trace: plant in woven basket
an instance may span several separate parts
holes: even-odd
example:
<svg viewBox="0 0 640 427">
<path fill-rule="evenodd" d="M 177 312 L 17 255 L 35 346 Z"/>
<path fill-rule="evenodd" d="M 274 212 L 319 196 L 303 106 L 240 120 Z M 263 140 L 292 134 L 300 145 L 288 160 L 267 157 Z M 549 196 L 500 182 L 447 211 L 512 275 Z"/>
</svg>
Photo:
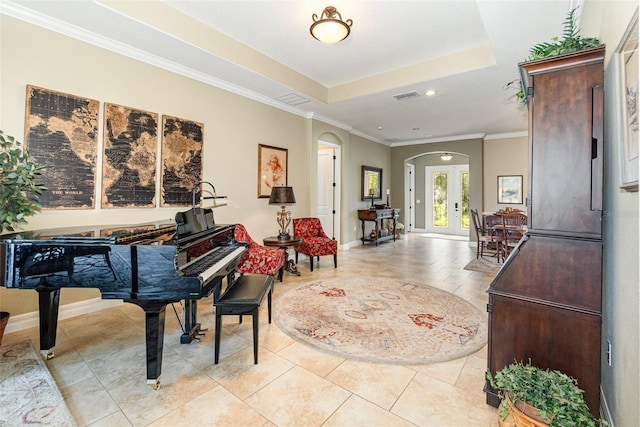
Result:
<svg viewBox="0 0 640 427">
<path fill-rule="evenodd" d="M 575 18 L 576 7 L 569 12 L 563 24 L 563 31 L 562 40 L 558 37 L 553 37 L 551 42 L 544 42 L 534 45 L 529 52 L 529 57 L 524 61 L 531 61 L 569 53 L 602 45 L 600 39 L 589 37 L 583 37 L 579 34 L 580 30 L 577 26 Z M 505 89 L 517 89 L 516 96 L 522 104 L 526 104 L 526 96 L 520 79 L 515 79 L 505 85 Z"/>
<path fill-rule="evenodd" d="M 46 168 L 30 161 L 26 150 L 22 150 L 20 142 L 0 130 L 0 233 L 7 231 L 16 231 L 16 228 L 22 228 L 27 222 L 26 218 L 42 208 L 37 197 L 47 188 L 37 180 Z"/>
<path fill-rule="evenodd" d="M 584 400 L 583 391 L 577 386 L 577 380 L 557 370 L 546 370 L 533 366 L 530 361 L 526 364 L 519 362 L 515 362 L 498 371 L 494 378 L 489 371 L 487 377 L 492 387 L 497 389 L 502 402 L 500 416 L 504 421 L 511 411 L 517 410 L 507 399 L 515 403 L 521 401 L 535 408 L 539 417 L 547 424 L 552 427 L 596 427 L 600 425 L 607 425 L 606 421 L 597 419 L 591 414 Z"/>
</svg>

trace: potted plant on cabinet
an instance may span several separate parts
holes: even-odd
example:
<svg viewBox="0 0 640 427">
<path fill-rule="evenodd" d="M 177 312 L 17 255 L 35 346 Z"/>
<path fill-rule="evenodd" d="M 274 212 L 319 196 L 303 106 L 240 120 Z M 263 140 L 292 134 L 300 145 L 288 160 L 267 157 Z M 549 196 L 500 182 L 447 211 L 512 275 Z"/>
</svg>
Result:
<svg viewBox="0 0 640 427">
<path fill-rule="evenodd" d="M 529 51 L 530 55 L 525 61 L 532 61 L 545 58 L 569 53 L 601 46 L 602 42 L 599 39 L 590 37 L 583 37 L 579 34 L 580 30 L 576 25 L 575 14 L 577 7 L 569 12 L 563 24 L 563 38 L 553 37 L 551 42 L 545 42 L 534 45 Z M 521 79 L 519 78 L 506 84 L 505 89 L 513 88 L 517 90 L 516 96 L 522 105 L 526 104 L 526 94 Z"/>
<path fill-rule="evenodd" d="M 502 422 L 509 419 L 509 426 L 515 426 L 538 427 L 542 426 L 559 427 L 596 427 L 600 425 L 607 425 L 606 421 L 594 417 L 590 412 L 583 398 L 583 391 L 577 386 L 577 380 L 557 370 L 544 370 L 534 366 L 530 363 L 515 362 L 498 371 L 494 378 L 489 371 L 487 377 L 492 386 L 497 389 L 501 400 L 499 411 L 499 417 Z"/>
<path fill-rule="evenodd" d="M 37 197 L 47 188 L 36 180 L 46 168 L 28 160 L 28 152 L 22 150 L 20 142 L 0 130 L 0 234 L 6 231 L 16 231 L 16 228 L 22 228 L 27 222 L 26 218 L 42 208 Z"/>
</svg>

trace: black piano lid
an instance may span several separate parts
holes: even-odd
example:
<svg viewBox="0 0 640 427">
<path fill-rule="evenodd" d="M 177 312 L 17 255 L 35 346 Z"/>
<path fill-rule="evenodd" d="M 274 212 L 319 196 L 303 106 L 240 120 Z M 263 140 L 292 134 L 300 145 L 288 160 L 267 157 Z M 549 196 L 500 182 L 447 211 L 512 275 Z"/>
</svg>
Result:
<svg viewBox="0 0 640 427">
<path fill-rule="evenodd" d="M 134 224 L 104 225 L 90 225 L 23 231 L 2 235 L 0 237 L 0 241 L 10 242 L 28 240 L 66 240 L 71 241 L 75 240 L 84 242 L 93 241 L 104 243 L 131 243 L 124 240 L 130 240 L 137 236 L 142 240 L 146 234 L 166 234 L 168 238 L 174 239 L 175 229 L 175 222 L 168 220 L 163 221 Z"/>
</svg>

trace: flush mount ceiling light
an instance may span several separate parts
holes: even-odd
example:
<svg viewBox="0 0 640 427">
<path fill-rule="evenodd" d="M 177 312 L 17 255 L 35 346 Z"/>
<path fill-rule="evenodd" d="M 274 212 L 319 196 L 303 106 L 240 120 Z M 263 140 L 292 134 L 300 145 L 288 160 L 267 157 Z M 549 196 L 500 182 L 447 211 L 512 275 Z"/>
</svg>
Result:
<svg viewBox="0 0 640 427">
<path fill-rule="evenodd" d="M 451 160 L 453 156 L 448 153 L 445 153 L 440 155 L 441 160 L 445 161 L 449 161 Z"/>
<path fill-rule="evenodd" d="M 354 22 L 350 19 L 343 21 L 341 15 L 334 6 L 328 6 L 323 11 L 319 19 L 316 14 L 311 15 L 314 22 L 310 27 L 310 31 L 313 37 L 321 42 L 331 44 L 339 42 L 345 39 L 350 33 L 350 28 Z"/>
</svg>

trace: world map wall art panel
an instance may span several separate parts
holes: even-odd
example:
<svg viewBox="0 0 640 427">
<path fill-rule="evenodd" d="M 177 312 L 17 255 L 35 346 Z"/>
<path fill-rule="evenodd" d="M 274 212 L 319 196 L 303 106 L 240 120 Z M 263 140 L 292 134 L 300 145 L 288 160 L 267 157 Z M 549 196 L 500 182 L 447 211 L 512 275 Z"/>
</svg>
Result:
<svg viewBox="0 0 640 427">
<path fill-rule="evenodd" d="M 102 179 L 102 208 L 155 207 L 156 203 L 156 165 L 158 145 L 158 114 L 115 104 L 104 103 L 104 122 L 103 143 L 104 149 Z"/>
<path fill-rule="evenodd" d="M 161 207 L 176 206 L 191 206 L 193 202 L 192 192 L 195 187 L 202 179 L 202 156 L 204 124 L 171 116 L 163 115 L 162 128 L 163 129 L 161 147 Z M 196 192 L 196 201 L 200 200 L 200 191 Z"/>
<path fill-rule="evenodd" d="M 25 146 L 34 162 L 47 166 L 42 178 L 49 190 L 43 192 L 39 199 L 44 209 L 92 209 L 95 205 L 95 181 L 97 150 L 99 101 L 37 87 L 27 84 L 25 123 Z"/>
</svg>

